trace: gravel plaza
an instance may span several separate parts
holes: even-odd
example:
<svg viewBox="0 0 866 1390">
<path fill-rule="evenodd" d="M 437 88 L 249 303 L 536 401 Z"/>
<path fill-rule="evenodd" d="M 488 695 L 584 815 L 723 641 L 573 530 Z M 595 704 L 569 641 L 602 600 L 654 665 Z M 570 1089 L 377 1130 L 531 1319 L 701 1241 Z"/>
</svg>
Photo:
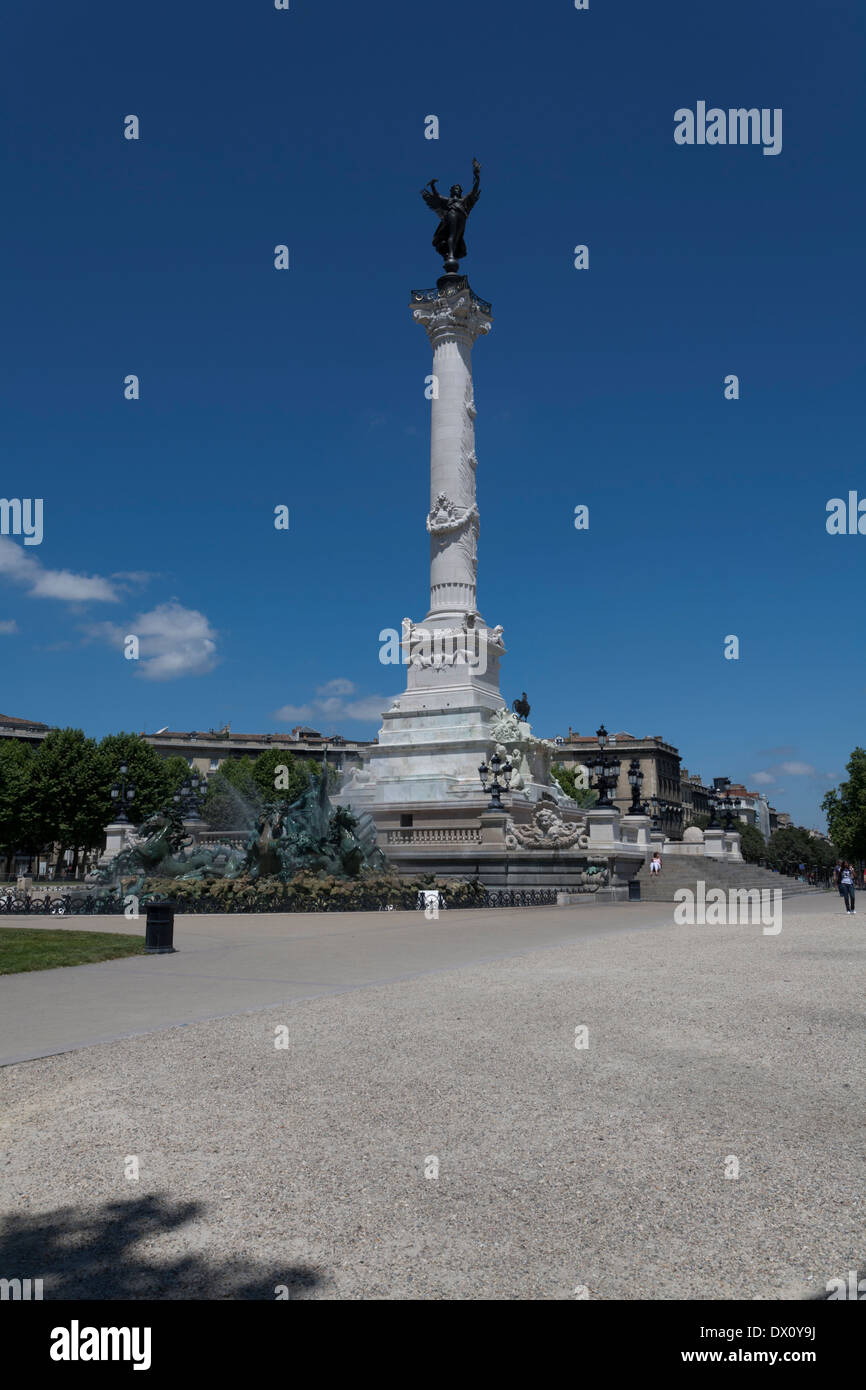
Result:
<svg viewBox="0 0 866 1390">
<path fill-rule="evenodd" d="M 792 902 L 777 937 L 754 926 L 677 926 L 666 904 L 443 913 L 437 922 L 413 913 L 177 919 L 175 955 L 135 958 L 1 979 L 3 1267 L 42 1274 L 47 1298 L 265 1299 L 764 1300 L 817 1298 L 863 1260 L 862 1131 L 862 926 L 830 894 Z"/>
</svg>

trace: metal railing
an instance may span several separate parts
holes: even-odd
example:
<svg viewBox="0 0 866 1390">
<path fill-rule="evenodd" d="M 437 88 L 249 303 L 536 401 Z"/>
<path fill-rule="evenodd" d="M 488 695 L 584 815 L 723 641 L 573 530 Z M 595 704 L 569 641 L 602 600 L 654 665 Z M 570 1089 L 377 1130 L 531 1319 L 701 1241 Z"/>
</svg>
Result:
<svg viewBox="0 0 866 1390">
<path fill-rule="evenodd" d="M 514 889 L 485 889 L 469 902 L 459 902 L 453 905 L 459 907 L 486 907 L 490 908 L 539 906 L 556 905 L 558 892 L 564 890 L 554 889 L 528 889 L 524 890 Z"/>
<path fill-rule="evenodd" d="M 378 891 L 353 893 L 349 901 L 339 895 L 330 895 L 319 898 L 302 896 L 268 898 L 264 895 L 239 895 L 230 901 L 204 893 L 196 898 L 174 900 L 176 913 L 186 915 L 411 910 L 424 906 L 424 891 L 412 886 L 401 890 L 391 890 L 386 898 Z M 38 895 L 0 889 L 0 915 L 48 916 L 61 917 L 84 915 L 123 915 L 132 898 L 116 893 L 59 894 L 55 892 Z M 557 889 L 482 889 L 464 893 L 440 889 L 440 902 L 445 909 L 551 906 L 557 903 Z M 150 901 L 163 900 L 163 894 L 142 894 L 135 903 L 138 909 L 145 908 Z"/>
<path fill-rule="evenodd" d="M 62 893 L 52 890 L 42 895 L 35 895 L 15 889 L 0 889 L 0 915 L 37 915 L 58 916 L 124 913 L 124 900 L 121 895 L 106 893 L 99 895 Z"/>
</svg>

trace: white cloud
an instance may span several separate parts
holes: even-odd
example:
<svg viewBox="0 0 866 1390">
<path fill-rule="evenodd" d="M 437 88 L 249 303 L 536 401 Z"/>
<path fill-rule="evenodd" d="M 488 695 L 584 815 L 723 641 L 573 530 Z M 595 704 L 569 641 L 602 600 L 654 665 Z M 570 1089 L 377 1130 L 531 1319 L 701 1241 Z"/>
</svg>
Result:
<svg viewBox="0 0 866 1390">
<path fill-rule="evenodd" d="M 116 581 L 116 588 L 127 591 L 143 588 L 153 580 L 162 577 L 158 572 L 136 571 L 123 571 L 112 573 L 111 578 Z"/>
<path fill-rule="evenodd" d="M 19 629 L 15 620 L 2 620 L 0 623 L 0 635 L 13 635 L 18 633 Z"/>
<path fill-rule="evenodd" d="M 69 602 L 84 602 L 88 601 L 117 602 L 119 597 L 109 580 L 100 577 L 75 574 L 67 570 L 46 569 L 37 558 L 6 537 L 0 537 L 0 575 L 6 575 L 12 582 L 27 585 L 30 597 L 58 599 Z"/>
<path fill-rule="evenodd" d="M 29 578 L 40 569 L 39 563 L 33 556 L 10 540 L 4 537 L 0 537 L 0 574 L 5 574 L 17 582 L 28 582 Z"/>
<path fill-rule="evenodd" d="M 380 718 L 384 710 L 390 709 L 394 702 L 394 696 L 371 695 L 346 704 L 343 717 L 354 720 L 367 721 Z"/>
<path fill-rule="evenodd" d="M 272 718 L 285 722 L 304 722 L 314 717 L 315 711 L 311 705 L 302 705 L 298 706 L 286 705 L 273 712 Z"/>
<path fill-rule="evenodd" d="M 320 696 L 339 696 L 353 694 L 356 688 L 353 682 L 344 678 L 336 678 L 317 688 L 316 694 Z"/>
<path fill-rule="evenodd" d="M 126 637 L 133 634 L 139 641 L 139 660 L 135 662 L 136 674 L 145 679 L 159 681 L 208 674 L 217 663 L 216 641 L 217 635 L 204 615 L 196 610 L 190 610 L 173 600 L 134 617 L 125 628 L 111 623 L 92 624 L 86 630 L 90 636 L 104 640 L 114 647 L 122 648 Z"/>
<path fill-rule="evenodd" d="M 344 697 L 355 694 L 356 690 L 354 683 L 344 678 L 336 678 L 317 688 L 315 699 L 303 705 L 286 705 L 275 711 L 271 717 L 282 722 L 307 723 L 326 722 L 333 725 L 340 721 L 368 722 L 379 718 L 382 712 L 393 704 L 393 696 L 373 695 L 350 699 Z"/>
<path fill-rule="evenodd" d="M 806 777 L 818 775 L 814 766 L 802 761 L 791 760 L 771 764 L 769 769 L 750 774 L 750 779 L 755 786 L 773 786 L 773 793 L 777 798 L 784 789 L 776 785 L 780 773 L 790 776 L 802 776 Z"/>
</svg>

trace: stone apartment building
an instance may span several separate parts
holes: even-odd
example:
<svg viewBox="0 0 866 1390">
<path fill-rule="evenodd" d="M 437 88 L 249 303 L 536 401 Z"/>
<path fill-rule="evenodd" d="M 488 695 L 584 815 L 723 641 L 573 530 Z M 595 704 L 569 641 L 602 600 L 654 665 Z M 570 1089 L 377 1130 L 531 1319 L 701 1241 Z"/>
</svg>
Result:
<svg viewBox="0 0 866 1390">
<path fill-rule="evenodd" d="M 222 763 L 228 760 L 246 756 L 254 758 L 264 751 L 276 748 L 284 750 L 287 756 L 302 760 L 326 758 L 328 765 L 340 771 L 360 762 L 363 751 L 371 741 L 349 739 L 337 734 L 327 736 L 307 726 L 297 726 L 289 732 L 265 734 L 231 733 L 230 724 L 219 730 L 181 732 L 163 729 L 152 734 L 142 733 L 141 737 L 162 757 L 182 756 L 193 771 L 206 777 L 217 771 Z"/>
<path fill-rule="evenodd" d="M 735 815 L 741 822 L 756 826 L 766 841 L 771 833 L 771 810 L 767 798 L 761 793 L 750 791 L 742 784 L 730 784 L 727 788 L 727 795 L 733 804 L 732 809 Z"/>
<path fill-rule="evenodd" d="M 28 744 L 35 749 L 51 730 L 51 726 L 35 721 L 0 714 L 0 738 L 11 738 Z"/>
<path fill-rule="evenodd" d="M 636 758 L 644 777 L 641 789 L 641 800 L 650 802 L 656 797 L 660 827 L 672 840 L 680 838 L 685 824 L 679 754 L 677 748 L 665 741 L 661 735 L 637 737 L 624 731 L 609 735 L 608 752 L 616 754 L 620 761 L 619 777 L 613 800 L 621 813 L 626 813 L 632 804 L 631 790 L 628 779 L 629 762 Z M 569 727 L 568 736 L 556 736 L 552 741 L 556 746 L 555 761 L 567 767 L 585 766 L 599 745 L 596 734 L 581 735 Z"/>
<path fill-rule="evenodd" d="M 680 778 L 683 809 L 683 828 L 695 824 L 699 816 L 708 816 L 710 812 L 709 800 L 711 788 L 704 784 L 699 773 L 690 774 L 687 769 L 682 769 Z"/>
</svg>

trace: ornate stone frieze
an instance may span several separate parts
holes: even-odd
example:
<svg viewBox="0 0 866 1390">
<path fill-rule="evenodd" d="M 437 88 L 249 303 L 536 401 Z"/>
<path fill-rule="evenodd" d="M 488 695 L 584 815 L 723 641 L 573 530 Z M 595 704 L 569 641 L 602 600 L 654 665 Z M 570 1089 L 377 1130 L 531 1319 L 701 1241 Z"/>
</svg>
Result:
<svg viewBox="0 0 866 1390">
<path fill-rule="evenodd" d="M 417 625 L 408 618 L 403 619 L 401 645 L 405 654 L 404 659 L 409 666 L 421 669 L 465 665 L 483 673 L 487 668 L 487 659 L 489 650 L 501 655 L 504 650 L 501 625 L 494 629 L 475 626 L 474 615 L 469 614 L 461 626 L 437 626 Z"/>
<path fill-rule="evenodd" d="M 453 532 L 473 523 L 480 524 L 480 520 L 477 504 L 473 502 L 470 506 L 461 509 L 444 492 L 440 492 L 426 520 L 426 528 L 432 535 L 442 535 Z"/>
<path fill-rule="evenodd" d="M 549 804 L 542 803 L 537 805 L 530 823 L 522 826 L 509 817 L 506 823 L 506 846 L 511 849 L 563 849 L 575 847 L 581 849 L 589 848 L 589 840 L 583 824 L 569 824 L 564 822 L 556 810 Z"/>
</svg>

